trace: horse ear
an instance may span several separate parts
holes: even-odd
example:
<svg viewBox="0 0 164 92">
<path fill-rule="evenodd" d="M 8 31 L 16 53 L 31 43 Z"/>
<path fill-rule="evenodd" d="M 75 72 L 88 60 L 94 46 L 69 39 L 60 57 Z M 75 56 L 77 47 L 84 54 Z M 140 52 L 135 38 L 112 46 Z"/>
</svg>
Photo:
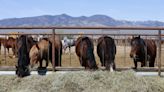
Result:
<svg viewBox="0 0 164 92">
<path fill-rule="evenodd" d="M 140 35 L 137 37 L 140 38 Z"/>
</svg>

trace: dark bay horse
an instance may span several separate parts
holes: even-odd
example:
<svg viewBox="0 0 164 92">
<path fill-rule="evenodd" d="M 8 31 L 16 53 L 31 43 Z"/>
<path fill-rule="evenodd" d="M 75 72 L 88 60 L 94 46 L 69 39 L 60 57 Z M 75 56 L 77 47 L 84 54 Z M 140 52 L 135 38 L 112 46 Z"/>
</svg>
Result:
<svg viewBox="0 0 164 92">
<path fill-rule="evenodd" d="M 75 46 L 76 46 L 75 50 L 77 55 L 79 58 L 79 59 L 81 66 L 84 66 L 86 68 L 93 69 L 97 69 L 98 68 L 96 64 L 94 53 L 93 54 L 94 48 L 93 43 L 91 39 L 88 37 L 79 37 L 76 42 Z"/>
<path fill-rule="evenodd" d="M 24 77 L 30 75 L 29 67 L 28 67 L 30 63 L 29 52 L 31 48 L 35 43 L 35 41 L 31 38 L 33 37 L 29 37 L 26 35 L 22 35 L 18 37 L 17 42 L 17 47 L 18 57 L 18 61 L 16 67 L 16 75 L 19 77 Z"/>
<path fill-rule="evenodd" d="M 149 61 L 149 67 L 154 67 L 155 60 L 156 56 L 157 47 L 154 40 L 145 40 L 141 38 L 140 37 L 140 36 L 136 37 L 133 37 L 131 41 L 131 48 L 130 57 L 133 58 L 134 62 L 134 67 L 135 65 L 134 69 L 137 69 L 137 62 L 141 62 L 141 67 L 144 67 L 145 66 L 147 61 Z"/>
<path fill-rule="evenodd" d="M 100 37 L 98 40 L 97 49 L 97 53 L 100 59 L 101 63 L 101 65 L 106 67 L 107 70 L 113 71 L 113 68 L 115 71 L 115 61 L 114 63 L 116 51 L 116 46 L 113 38 L 106 36 L 102 36 L 104 37 Z"/>
<path fill-rule="evenodd" d="M 46 62 L 46 68 L 48 65 L 48 61 L 51 61 L 52 64 L 52 41 L 53 41 L 52 37 L 50 38 L 46 38 L 42 39 L 36 44 L 31 48 L 30 53 L 30 62 L 31 68 L 36 64 L 39 62 L 40 66 L 39 64 L 39 67 L 43 67 L 42 64 L 43 60 L 47 61 Z M 55 66 L 61 66 L 61 62 L 62 48 L 62 44 L 58 36 L 55 36 L 55 45 L 54 43 L 55 49 Z"/>
</svg>

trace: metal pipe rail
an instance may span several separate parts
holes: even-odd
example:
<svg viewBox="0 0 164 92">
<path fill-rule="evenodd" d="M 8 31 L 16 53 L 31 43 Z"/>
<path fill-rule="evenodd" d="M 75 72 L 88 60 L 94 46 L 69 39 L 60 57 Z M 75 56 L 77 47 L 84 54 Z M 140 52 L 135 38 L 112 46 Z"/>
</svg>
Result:
<svg viewBox="0 0 164 92">
<path fill-rule="evenodd" d="M 107 27 L 100 27 L 102 26 L 96 27 L 75 27 L 71 26 L 69 27 L 55 26 L 37 26 L 29 27 L 23 26 L 25 27 L 0 27 L 0 29 L 109 29 L 124 30 L 164 30 L 164 27 L 120 27 L 122 26 L 118 27 L 120 26 L 115 27 L 111 26 Z"/>
<path fill-rule="evenodd" d="M 106 27 L 69 27 L 53 26 L 35 26 L 31 27 L 0 27 L 0 29 L 52 29 L 53 38 L 56 38 L 54 37 L 55 35 L 55 30 L 58 29 L 96 29 L 94 30 L 102 29 L 100 30 L 104 29 L 108 29 L 119 30 L 133 30 L 131 31 L 140 30 L 148 30 L 146 31 L 153 30 L 157 30 L 158 32 L 159 33 L 155 36 L 158 36 L 158 49 L 159 47 L 158 51 L 158 55 L 157 59 L 159 63 L 158 66 L 158 75 L 161 75 L 161 39 L 162 33 L 161 35 L 161 30 L 164 30 L 164 27 L 112 27 L 114 26 Z M 55 66 L 54 59 L 55 61 L 54 57 L 53 57 L 52 62 L 53 62 L 54 69 L 55 71 Z M 54 56 L 55 55 L 54 50 L 52 50 L 53 52 L 53 56 Z M 106 31 L 110 31 L 112 30 L 108 30 Z M 53 47 L 52 49 L 54 49 L 54 45 Z M 88 30 L 83 30 L 86 31 Z M 133 35 L 132 33 L 131 35 Z M 53 43 L 54 44 L 54 40 Z"/>
<path fill-rule="evenodd" d="M 145 36 L 154 36 L 154 37 L 159 35 L 157 34 L 119 34 L 121 33 L 116 34 L 110 33 L 112 34 L 108 33 L 103 33 L 105 34 L 101 33 L 103 34 L 97 33 L 85 33 L 81 35 L 107 35 L 120 36 L 139 36 L 137 35 Z M 16 33 L 12 34 L 8 33 L 0 33 L 0 35 L 24 35 L 22 34 L 29 35 L 52 35 L 52 33 Z M 55 35 L 78 35 L 80 34 L 72 33 L 74 34 L 70 33 L 72 34 L 68 33 L 67 34 L 65 33 L 55 33 Z M 164 37 L 164 34 L 161 34 L 161 37 Z"/>
</svg>

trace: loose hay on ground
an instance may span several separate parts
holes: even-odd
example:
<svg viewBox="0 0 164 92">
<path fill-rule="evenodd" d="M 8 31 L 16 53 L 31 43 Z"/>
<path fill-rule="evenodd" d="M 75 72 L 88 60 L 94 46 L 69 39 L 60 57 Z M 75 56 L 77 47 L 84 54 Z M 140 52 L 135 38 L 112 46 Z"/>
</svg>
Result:
<svg viewBox="0 0 164 92">
<path fill-rule="evenodd" d="M 164 92 L 164 78 L 156 77 L 147 77 L 135 76 L 134 72 L 131 70 L 132 71 L 117 72 L 99 71 L 94 71 L 96 72 L 90 71 L 82 71 L 61 73 L 57 72 L 49 75 L 44 76 L 32 75 L 28 77 L 23 78 L 19 78 L 15 76 L 0 76 L 0 92 Z"/>
</svg>

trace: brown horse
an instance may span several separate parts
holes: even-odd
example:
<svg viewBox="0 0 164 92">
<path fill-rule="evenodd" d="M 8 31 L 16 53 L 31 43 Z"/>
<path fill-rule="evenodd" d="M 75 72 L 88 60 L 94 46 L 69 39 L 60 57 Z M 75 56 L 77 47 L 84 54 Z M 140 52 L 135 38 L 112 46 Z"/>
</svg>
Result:
<svg viewBox="0 0 164 92">
<path fill-rule="evenodd" d="M 114 68 L 115 70 L 115 61 L 114 63 L 116 51 L 116 46 L 113 38 L 106 36 L 102 36 L 104 37 L 100 37 L 98 40 L 97 49 L 97 53 L 100 58 L 100 59 L 102 66 L 105 66 L 107 70 L 113 71 Z"/>
<path fill-rule="evenodd" d="M 155 60 L 156 56 L 156 52 L 157 48 L 154 40 L 145 40 L 141 38 L 140 37 L 140 36 L 136 37 L 132 37 L 134 38 L 131 40 L 131 48 L 130 57 L 133 58 L 134 62 L 134 67 L 135 65 L 134 69 L 137 69 L 137 62 L 141 62 L 141 67 L 145 66 L 147 61 L 149 61 L 149 67 L 154 67 Z"/>
<path fill-rule="evenodd" d="M 88 37 L 79 37 L 76 42 L 75 47 L 76 45 L 76 53 L 79 58 L 79 59 L 81 66 L 84 66 L 86 68 L 93 69 L 97 69 L 98 68 L 96 64 L 95 57 L 93 52 L 94 48 L 92 40 Z"/>
<path fill-rule="evenodd" d="M 9 39 L 1 39 L 1 43 L 2 43 L 5 49 L 7 49 L 8 55 L 9 53 L 9 49 L 11 48 L 13 52 L 13 58 L 16 54 L 16 39 L 12 37 L 7 38 Z"/>
<path fill-rule="evenodd" d="M 46 38 L 42 39 L 36 44 L 31 48 L 30 52 L 29 56 L 30 54 L 30 62 L 31 68 L 37 63 L 39 62 L 40 66 L 39 64 L 39 67 L 42 67 L 42 61 L 45 60 L 46 60 L 46 68 L 48 65 L 48 61 L 50 60 L 52 64 L 52 41 L 53 41 L 52 37 L 50 38 Z M 55 45 L 54 43 L 55 49 L 55 66 L 61 66 L 61 61 L 62 49 L 62 45 L 60 40 L 58 36 L 55 36 Z"/>
<path fill-rule="evenodd" d="M 1 47 L 5 39 L 6 38 L 0 38 L 0 55 L 1 53 Z"/>
</svg>

